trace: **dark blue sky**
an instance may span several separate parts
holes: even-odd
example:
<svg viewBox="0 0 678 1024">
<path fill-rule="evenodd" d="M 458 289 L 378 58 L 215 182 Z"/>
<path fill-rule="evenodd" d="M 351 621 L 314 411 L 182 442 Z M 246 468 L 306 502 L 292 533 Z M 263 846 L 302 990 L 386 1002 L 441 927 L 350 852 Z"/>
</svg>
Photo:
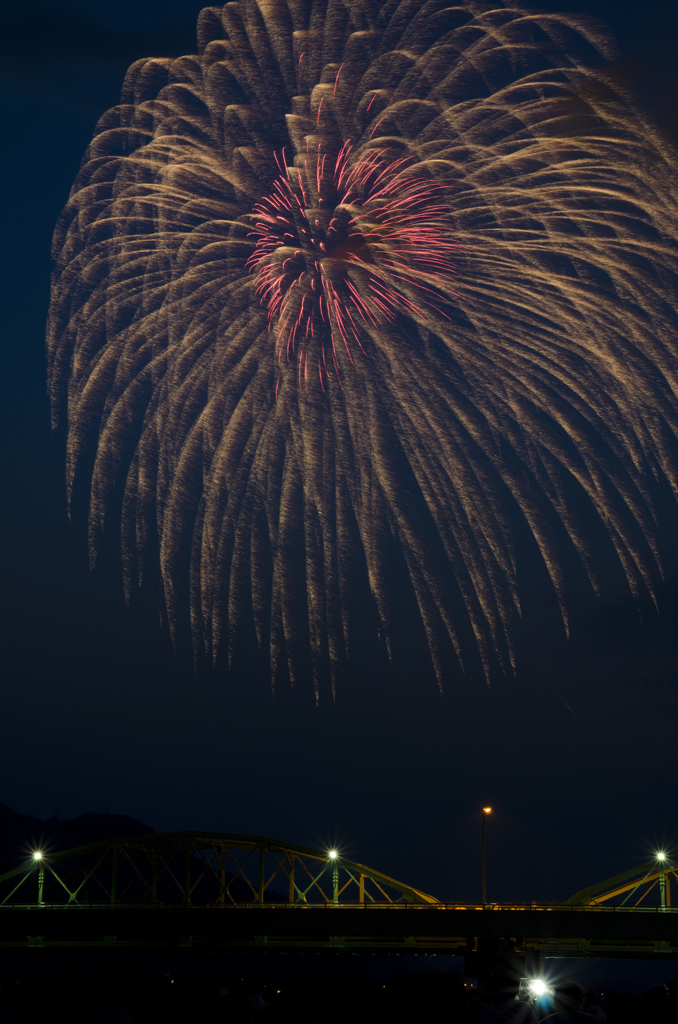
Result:
<svg viewBox="0 0 678 1024">
<path fill-rule="evenodd" d="M 480 806 L 489 802 L 498 809 L 489 833 L 489 898 L 555 900 L 640 861 L 657 844 L 678 843 L 675 813 L 675 737 L 678 720 L 678 569 L 675 516 L 668 503 L 663 538 L 670 570 L 658 615 L 650 606 L 639 611 L 612 586 L 599 606 L 583 591 L 575 601 L 572 641 L 566 642 L 552 606 L 534 583 L 519 640 L 519 676 L 488 691 L 478 678 L 457 681 L 442 700 L 414 662 L 387 676 L 371 666 L 342 691 L 336 705 L 317 709 L 302 697 L 271 698 L 244 670 L 226 685 L 222 677 L 194 675 L 186 661 L 173 659 L 150 593 L 125 608 L 113 542 L 94 573 L 89 573 L 82 521 L 69 528 L 65 511 L 63 439 L 51 437 L 44 381 L 44 326 L 48 297 L 50 235 L 98 116 L 117 101 L 124 68 L 139 56 L 192 52 L 197 1 L 81 2 L 5 5 L 0 16 L 3 158 L 2 335 L 2 545 L 0 801 L 28 814 L 68 816 L 91 810 L 127 813 L 163 830 L 190 828 L 265 834 L 300 843 L 337 845 L 349 855 L 446 899 L 479 896 Z M 550 8 L 584 9 L 607 18 L 619 38 L 624 59 L 669 131 L 675 122 L 678 16 L 669 4 L 545 3 Z"/>
</svg>

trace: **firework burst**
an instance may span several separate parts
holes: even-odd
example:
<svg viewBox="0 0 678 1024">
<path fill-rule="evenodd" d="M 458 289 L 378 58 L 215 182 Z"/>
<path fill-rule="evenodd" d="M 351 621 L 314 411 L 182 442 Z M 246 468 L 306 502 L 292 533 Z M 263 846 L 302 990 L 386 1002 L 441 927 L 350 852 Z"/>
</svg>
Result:
<svg viewBox="0 0 678 1024">
<path fill-rule="evenodd" d="M 601 27 L 580 17 L 531 12 L 520 3 L 467 0 L 453 8 L 438 0 L 239 0 L 201 12 L 196 55 L 139 61 L 128 71 L 121 105 L 102 116 L 58 226 L 48 340 L 50 392 L 55 423 L 68 419 L 68 491 L 78 479 L 90 482 L 90 547 L 95 558 L 114 495 L 122 493 L 122 552 L 128 592 L 158 556 L 171 631 L 188 611 L 198 657 L 235 652 L 248 622 L 270 663 L 272 681 L 295 680 L 310 651 L 315 695 L 346 671 L 355 623 L 372 623 L 375 648 L 400 632 L 399 590 L 418 611 L 440 686 L 470 663 L 490 673 L 515 666 L 514 627 L 521 608 L 521 558 L 514 542 L 516 523 L 531 536 L 567 622 L 567 564 L 576 561 L 596 590 L 600 565 L 616 559 L 631 595 L 652 595 L 661 570 L 653 498 L 656 481 L 678 495 L 675 453 L 678 434 L 678 206 L 674 151 L 601 67 L 616 51 Z"/>
</svg>

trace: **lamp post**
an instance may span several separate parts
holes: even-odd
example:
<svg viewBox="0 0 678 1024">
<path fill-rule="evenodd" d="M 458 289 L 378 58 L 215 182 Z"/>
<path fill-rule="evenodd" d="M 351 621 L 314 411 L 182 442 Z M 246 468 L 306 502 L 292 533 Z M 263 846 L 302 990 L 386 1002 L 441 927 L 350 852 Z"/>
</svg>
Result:
<svg viewBox="0 0 678 1024">
<path fill-rule="evenodd" d="M 662 851 L 657 854 L 657 859 L 659 862 L 659 881 L 660 905 L 662 909 L 666 909 L 666 893 L 665 860 L 665 855 Z"/>
<path fill-rule="evenodd" d="M 38 903 L 39 905 L 43 904 L 44 894 L 44 865 L 43 856 L 41 851 L 36 851 L 33 855 L 34 860 L 38 866 Z"/>
<path fill-rule="evenodd" d="M 486 822 L 488 814 L 491 813 L 491 807 L 483 807 L 482 841 L 482 903 L 484 908 L 487 902 L 486 895 Z"/>
<path fill-rule="evenodd" d="M 333 896 L 333 906 L 338 906 L 338 900 L 338 852 L 335 850 L 329 850 L 328 856 L 332 863 L 332 874 Z"/>
</svg>

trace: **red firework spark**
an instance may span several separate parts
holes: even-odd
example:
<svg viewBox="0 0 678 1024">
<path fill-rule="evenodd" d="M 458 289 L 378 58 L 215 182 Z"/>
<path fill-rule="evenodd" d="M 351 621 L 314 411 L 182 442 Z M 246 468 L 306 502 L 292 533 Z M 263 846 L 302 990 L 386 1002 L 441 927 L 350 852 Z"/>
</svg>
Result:
<svg viewBox="0 0 678 1024">
<path fill-rule="evenodd" d="M 454 271 L 452 256 L 459 247 L 452 237 L 451 211 L 441 184 L 414 171 L 412 158 L 390 159 L 386 150 L 371 149 L 351 163 L 351 145 L 347 142 L 333 161 L 319 151 L 292 168 L 279 164 L 281 174 L 274 183 L 272 192 L 254 207 L 256 246 L 246 266 L 256 272 L 256 292 L 268 312 L 269 332 L 275 329 L 278 360 L 297 358 L 299 385 L 308 388 L 309 358 L 324 390 L 323 372 L 327 377 L 326 342 L 338 380 L 341 384 L 339 350 L 343 348 L 352 365 L 354 343 L 364 352 L 360 330 L 376 330 L 402 313 L 425 324 L 432 312 L 446 317 L 439 305 L 449 298 Z"/>
</svg>

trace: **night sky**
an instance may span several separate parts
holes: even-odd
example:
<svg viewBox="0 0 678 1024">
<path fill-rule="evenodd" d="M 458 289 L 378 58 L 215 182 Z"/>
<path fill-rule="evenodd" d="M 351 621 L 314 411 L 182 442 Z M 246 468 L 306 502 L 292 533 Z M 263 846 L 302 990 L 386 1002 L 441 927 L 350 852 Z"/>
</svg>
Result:
<svg viewBox="0 0 678 1024">
<path fill-rule="evenodd" d="M 524 619 L 518 634 L 519 670 L 516 679 L 497 679 L 490 691 L 478 675 L 450 679 L 442 699 L 414 651 L 391 669 L 368 662 L 340 689 L 336 703 L 315 706 L 306 694 L 282 693 L 273 700 L 256 672 L 241 664 L 233 674 L 194 672 L 185 651 L 175 657 L 160 622 L 153 584 L 125 607 L 114 528 L 95 571 L 89 572 L 85 524 L 79 510 L 68 524 L 64 480 L 64 436 L 51 434 L 45 386 L 44 329 L 48 300 L 51 234 L 98 116 L 116 103 L 126 66 L 142 56 L 193 53 L 199 0 L 81 0 L 65 5 L 55 2 L 4 4 L 0 18 L 3 156 L 2 175 L 2 449 L 0 664 L 2 668 L 0 802 L 29 815 L 70 817 L 86 811 L 125 813 L 161 831 L 200 829 L 264 835 L 312 846 L 336 845 L 344 854 L 446 900 L 480 898 L 480 807 L 490 803 L 496 811 L 488 825 L 488 899 L 556 901 L 641 861 L 656 848 L 678 849 L 675 795 L 678 710 L 678 517 L 670 499 L 662 500 L 661 540 L 667 572 L 658 607 L 634 605 L 611 564 L 600 603 L 572 571 L 572 633 L 568 642 L 538 565 L 526 574 Z M 620 43 L 620 72 L 633 79 L 666 132 L 678 135 L 678 13 L 672 0 L 648 4 L 585 0 L 579 4 L 551 1 L 549 9 L 585 10 L 606 19 Z"/>
</svg>

